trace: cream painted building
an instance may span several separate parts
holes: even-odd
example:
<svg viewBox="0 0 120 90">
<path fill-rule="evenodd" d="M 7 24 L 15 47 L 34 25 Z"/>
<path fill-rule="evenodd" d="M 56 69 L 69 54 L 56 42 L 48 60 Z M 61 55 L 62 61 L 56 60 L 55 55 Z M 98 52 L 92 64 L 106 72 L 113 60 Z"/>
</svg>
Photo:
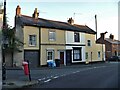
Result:
<svg viewBox="0 0 120 90">
<path fill-rule="evenodd" d="M 86 62 L 91 62 L 100 61 L 104 61 L 105 59 L 105 45 L 103 44 L 104 45 L 100 44 L 97 44 L 95 41 L 95 35 L 87 34 L 85 35 L 86 49 L 86 53 L 85 51 L 86 57 Z"/>
<path fill-rule="evenodd" d="M 47 60 L 52 60 L 59 59 L 61 60 L 61 64 L 65 65 L 69 65 L 69 64 L 85 62 L 91 61 L 91 58 L 89 54 L 92 52 L 92 61 L 101 61 L 102 56 L 101 51 L 102 46 L 100 43 L 100 45 L 95 43 L 95 36 L 96 32 L 91 29 L 87 26 L 77 25 L 73 24 L 73 21 L 71 17 L 68 21 L 69 22 L 64 22 L 49 20 L 41 18 L 38 18 L 39 12 L 38 14 L 37 7 L 35 10 L 32 16 L 28 16 L 24 15 L 21 14 L 21 10 L 20 6 L 17 6 L 16 11 L 15 22 L 16 36 L 21 40 L 19 41 L 24 42 L 24 46 L 19 48 L 21 49 L 21 52 L 15 52 L 14 55 L 14 63 L 18 66 L 22 65 L 22 61 L 25 60 L 29 60 L 31 67 L 36 67 L 40 66 L 47 65 Z M 87 46 L 88 41 L 92 41 L 91 46 Z"/>
</svg>

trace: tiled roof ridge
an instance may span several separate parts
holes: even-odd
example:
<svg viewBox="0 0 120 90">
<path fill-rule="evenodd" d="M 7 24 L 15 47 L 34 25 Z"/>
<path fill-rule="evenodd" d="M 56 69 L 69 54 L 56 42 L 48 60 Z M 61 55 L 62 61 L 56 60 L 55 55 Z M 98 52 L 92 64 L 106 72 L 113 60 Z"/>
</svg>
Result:
<svg viewBox="0 0 120 90">
<path fill-rule="evenodd" d="M 120 42 L 120 41 L 115 39 L 105 38 L 105 40 L 110 40 L 114 42 L 115 41 L 116 43 L 116 41 Z"/>
<path fill-rule="evenodd" d="M 61 23 L 69 24 L 69 23 L 61 21 L 53 20 L 41 18 L 36 19 L 31 16 L 25 15 L 21 15 L 21 16 L 30 18 L 36 20 L 40 20 L 40 19 L 48 21 L 56 22 Z M 70 25 L 71 25 L 71 24 L 70 23 Z"/>
<path fill-rule="evenodd" d="M 20 16 L 20 20 L 22 20 L 23 25 L 31 25 L 36 26 L 43 27 L 47 28 L 45 27 L 49 28 L 60 29 L 64 30 L 68 30 L 72 31 L 70 30 L 74 31 L 83 32 L 91 34 L 95 34 L 97 33 L 86 25 L 71 24 L 67 23 L 69 22 L 58 21 L 52 20 L 41 18 L 37 18 L 35 19 L 34 17 L 26 15 L 20 15 L 19 18 Z"/>
</svg>

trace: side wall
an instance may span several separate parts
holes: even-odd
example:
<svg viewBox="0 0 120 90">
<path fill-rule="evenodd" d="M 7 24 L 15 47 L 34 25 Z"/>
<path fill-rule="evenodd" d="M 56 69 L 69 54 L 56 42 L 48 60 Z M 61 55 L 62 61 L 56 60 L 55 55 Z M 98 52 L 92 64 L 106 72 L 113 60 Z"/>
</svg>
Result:
<svg viewBox="0 0 120 90">
<path fill-rule="evenodd" d="M 86 34 L 85 36 L 86 48 L 86 52 L 84 53 L 88 53 L 88 58 L 86 58 L 86 61 L 91 62 L 98 61 L 102 61 L 103 57 L 105 61 L 105 45 L 100 44 L 96 44 L 95 39 L 95 35 L 91 34 Z M 88 46 L 87 43 L 88 43 L 87 40 L 90 40 L 91 42 L 91 46 Z M 100 57 L 98 57 L 98 52 L 100 52 Z"/>
<path fill-rule="evenodd" d="M 13 64 L 16 66 L 20 66 L 21 68 L 22 62 L 24 59 L 24 55 L 23 57 L 24 50 L 22 45 L 21 47 L 18 48 L 22 51 L 21 52 L 17 51 L 14 52 L 13 60 Z M 16 24 L 16 32 L 15 36 L 22 42 L 24 41 L 23 30 L 23 29 L 20 25 Z M 16 22 L 17 22 L 17 21 L 16 20 Z"/>
</svg>

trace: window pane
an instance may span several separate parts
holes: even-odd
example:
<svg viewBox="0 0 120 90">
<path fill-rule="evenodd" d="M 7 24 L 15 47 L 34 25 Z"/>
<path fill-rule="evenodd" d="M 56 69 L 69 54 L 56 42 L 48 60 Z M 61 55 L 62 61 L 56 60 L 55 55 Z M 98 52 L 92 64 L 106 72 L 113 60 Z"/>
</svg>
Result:
<svg viewBox="0 0 120 90">
<path fill-rule="evenodd" d="M 74 50 L 74 59 L 80 59 L 80 50 Z"/>
<path fill-rule="evenodd" d="M 87 42 L 88 46 L 91 46 L 91 41 L 89 39 Z"/>
<path fill-rule="evenodd" d="M 88 59 L 88 52 L 86 52 L 86 59 Z"/>
<path fill-rule="evenodd" d="M 98 58 L 100 58 L 100 52 L 98 52 Z"/>
<path fill-rule="evenodd" d="M 53 31 L 49 31 L 49 40 L 54 41 L 55 41 L 55 32 Z"/>
<path fill-rule="evenodd" d="M 47 54 L 47 60 L 53 60 L 53 51 L 48 51 Z"/>
<path fill-rule="evenodd" d="M 29 45 L 34 45 L 35 47 L 36 43 L 36 35 L 29 35 Z"/>
<path fill-rule="evenodd" d="M 74 33 L 74 38 L 75 42 L 80 42 L 79 33 L 74 32 L 76 33 Z"/>
</svg>

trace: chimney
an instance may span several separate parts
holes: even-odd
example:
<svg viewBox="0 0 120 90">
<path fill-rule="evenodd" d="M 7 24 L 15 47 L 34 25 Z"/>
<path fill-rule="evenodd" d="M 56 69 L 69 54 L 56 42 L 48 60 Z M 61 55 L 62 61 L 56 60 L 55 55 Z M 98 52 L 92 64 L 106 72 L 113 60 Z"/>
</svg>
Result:
<svg viewBox="0 0 120 90">
<path fill-rule="evenodd" d="M 16 16 L 20 16 L 21 14 L 21 9 L 19 5 L 18 5 L 16 9 Z"/>
<path fill-rule="evenodd" d="M 113 40 L 114 39 L 114 35 L 110 34 L 109 38 Z"/>
<path fill-rule="evenodd" d="M 101 35 L 101 39 L 104 40 L 105 36 L 105 34 L 104 33 L 100 33 Z"/>
<path fill-rule="evenodd" d="M 33 17 L 36 19 L 38 19 L 39 13 L 36 7 L 33 14 Z"/>
<path fill-rule="evenodd" d="M 67 22 L 68 22 L 68 23 L 73 25 L 74 24 L 74 20 L 71 18 L 73 17 L 69 18 Z"/>
</svg>

